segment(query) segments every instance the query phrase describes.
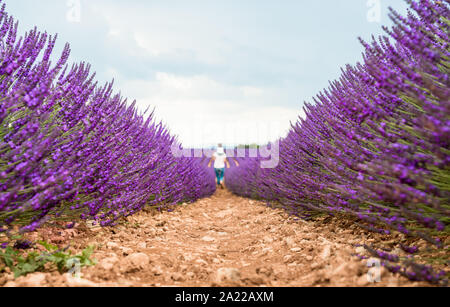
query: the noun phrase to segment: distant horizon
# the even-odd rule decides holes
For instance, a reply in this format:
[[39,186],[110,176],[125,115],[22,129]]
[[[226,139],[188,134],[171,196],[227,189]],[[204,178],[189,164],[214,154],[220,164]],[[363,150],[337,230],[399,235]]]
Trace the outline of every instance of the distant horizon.
[[[218,148],[218,144],[213,145],[209,144],[205,144],[203,145],[190,146],[188,147],[183,146],[184,149],[191,149],[195,150],[196,149],[216,149]],[[240,146],[255,146],[253,145],[260,146],[265,146],[268,144],[259,144],[253,143],[251,144],[222,144],[224,149],[233,149]]]

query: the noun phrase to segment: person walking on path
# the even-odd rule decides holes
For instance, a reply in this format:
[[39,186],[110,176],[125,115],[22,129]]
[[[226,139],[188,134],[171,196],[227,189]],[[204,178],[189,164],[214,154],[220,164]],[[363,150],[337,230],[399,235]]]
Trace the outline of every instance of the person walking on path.
[[230,168],[230,164],[223,147],[222,144],[218,144],[218,147],[216,151],[211,158],[211,159],[208,164],[208,167],[211,167],[212,162],[214,162],[214,166],[216,177],[217,184],[220,188],[224,188],[222,184],[223,180],[224,180],[225,170],[225,165],[228,169]]

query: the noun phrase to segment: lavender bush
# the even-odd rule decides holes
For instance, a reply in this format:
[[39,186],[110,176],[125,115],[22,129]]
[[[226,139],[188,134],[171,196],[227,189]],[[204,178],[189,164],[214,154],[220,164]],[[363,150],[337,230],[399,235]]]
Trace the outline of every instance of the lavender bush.
[[154,121],[152,114],[139,113],[134,102],[130,104],[119,95],[113,93],[113,84],[99,85],[88,64],[66,65],[71,50],[67,44],[56,64],[51,62],[52,51],[57,37],[33,30],[18,39],[17,32],[17,22],[5,12],[4,3],[0,12],[0,232],[10,231],[12,224],[22,224],[21,232],[32,231],[50,219],[63,218],[73,220],[75,215],[85,219],[92,219],[104,226],[113,224],[119,217],[131,215],[146,206],[165,207],[183,202],[190,202],[213,193],[215,189],[214,178],[200,160],[192,158],[174,158],[170,147],[177,142],[163,125]]
[[443,247],[436,235],[449,233],[450,211],[450,104],[449,73],[450,69],[449,36],[450,17],[449,1],[408,1],[410,9],[406,18],[391,10],[390,16],[396,25],[391,29],[384,28],[387,34],[369,43],[362,41],[365,50],[362,62],[344,69],[339,80],[334,81],[314,99],[314,104],[305,103],[306,117],[295,123],[286,138],[280,140],[280,164],[275,169],[259,169],[260,158],[240,159],[241,168],[234,168],[226,173],[227,184],[234,193],[282,204],[295,215],[306,211],[325,212],[330,214],[343,213],[356,217],[369,228],[387,234],[394,230],[412,237],[419,237],[438,247]]

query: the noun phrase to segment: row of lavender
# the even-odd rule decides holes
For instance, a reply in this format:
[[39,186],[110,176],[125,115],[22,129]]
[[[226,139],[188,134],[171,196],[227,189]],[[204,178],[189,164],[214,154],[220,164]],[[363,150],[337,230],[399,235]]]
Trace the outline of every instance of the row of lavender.
[[168,206],[183,202],[189,202],[213,193],[215,189],[214,177],[199,159],[189,158],[175,158],[171,152],[171,146],[177,142],[161,124],[155,123],[151,115],[138,112],[133,102],[130,106],[121,96],[113,94],[112,85],[99,86],[90,72],[90,66],[84,63],[70,67],[66,65],[70,51],[67,44],[62,55],[54,66],[50,61],[56,38],[34,30],[26,33],[24,37],[17,38],[17,22],[5,12],[4,3],[0,13],[0,228],[3,233],[19,222],[22,232],[34,230],[48,220],[57,218],[73,220],[75,215],[82,218],[94,220],[102,225],[111,225],[120,217],[132,214],[147,206]]
[[[365,48],[364,61],[354,66],[347,66],[339,80],[330,83],[330,87],[319,94],[313,104],[305,104],[306,119],[301,119],[294,125],[286,138],[279,141],[280,164],[274,169],[262,169],[259,164],[262,159],[240,159],[240,168],[231,169],[226,175],[228,187],[236,194],[280,203],[294,214],[300,214],[306,210],[330,213],[346,213],[359,219],[362,226],[376,232],[389,234],[392,230],[399,231],[409,236],[421,238],[438,247],[444,247],[438,234],[448,234],[450,219],[450,86],[449,73],[450,69],[449,36],[450,16],[449,1],[408,1],[411,9],[407,17],[403,17],[391,10],[391,19],[396,23],[392,29],[384,28],[388,35],[370,43],[362,42]],[[436,281],[439,276],[431,274],[427,266],[406,273],[411,279],[422,278]],[[416,247],[404,248],[411,252],[416,252]]]

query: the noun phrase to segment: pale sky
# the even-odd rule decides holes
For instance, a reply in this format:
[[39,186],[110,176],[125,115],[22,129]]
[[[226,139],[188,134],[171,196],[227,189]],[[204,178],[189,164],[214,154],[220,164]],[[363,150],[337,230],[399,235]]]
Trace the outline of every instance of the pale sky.
[[[381,26],[391,24],[387,16],[389,5],[404,14],[406,6],[402,0],[323,0],[319,1],[301,0],[176,0],[68,0],[4,0],[8,12],[20,21],[19,34],[36,26],[42,31],[60,34],[56,50],[59,53],[65,42],[70,42],[72,51],[71,62],[85,61],[90,63],[102,83],[115,78],[115,90],[131,100],[136,99],[138,107],[143,110],[149,106],[155,109],[157,119],[163,121],[186,147],[205,145],[222,142],[228,145],[244,143],[264,143],[285,136],[291,122],[302,116],[303,101],[309,101],[339,75],[341,67],[359,62],[363,50],[357,39],[358,35],[368,40],[372,34],[382,34]],[[381,11],[379,22],[369,17],[375,17],[378,3]],[[76,20],[78,3],[80,20]]]

